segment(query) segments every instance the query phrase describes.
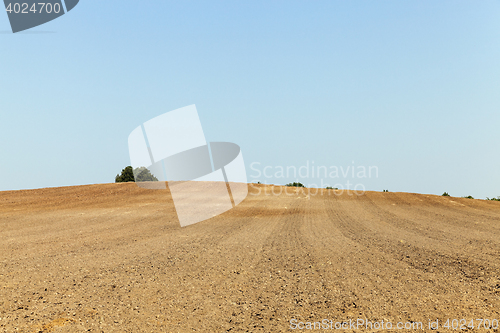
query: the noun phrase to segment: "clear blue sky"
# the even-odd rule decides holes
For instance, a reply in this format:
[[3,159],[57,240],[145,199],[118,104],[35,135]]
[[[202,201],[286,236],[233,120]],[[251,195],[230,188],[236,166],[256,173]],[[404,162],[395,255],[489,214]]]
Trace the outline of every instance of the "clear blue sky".
[[[261,166],[302,166],[308,162],[328,166],[378,166],[378,178],[350,180],[365,185],[366,189],[442,194],[444,190],[455,196],[492,197],[500,194],[500,1],[254,1],[110,1],[82,0],[75,9],[58,19],[23,33],[11,34],[6,12],[0,15],[0,190],[112,182],[119,171],[129,163],[127,137],[136,126],[162,113],[196,103],[207,141],[231,141],[242,147],[249,180],[255,179],[251,164],[257,162]],[[270,178],[260,180],[280,184],[297,179]],[[319,183],[320,179],[311,177],[303,183]],[[344,178],[324,182],[345,183]]]

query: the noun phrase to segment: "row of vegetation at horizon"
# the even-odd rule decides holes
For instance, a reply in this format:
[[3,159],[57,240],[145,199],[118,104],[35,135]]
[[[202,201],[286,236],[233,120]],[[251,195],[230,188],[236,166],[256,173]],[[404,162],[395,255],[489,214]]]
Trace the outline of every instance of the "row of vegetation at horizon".
[[[115,180],[116,183],[123,182],[132,182],[139,181],[137,182],[148,181],[159,181],[146,167],[141,167],[133,169],[132,166],[128,166],[122,170],[120,175],[116,175]],[[294,182],[284,185],[291,187],[305,187],[302,183],[298,182]],[[486,198],[486,200],[493,201],[500,201],[500,195],[496,198]],[[339,189],[327,185],[326,189],[333,190],[337,190]],[[441,196],[450,197],[450,193],[444,192]],[[474,197],[470,196],[465,196],[462,198],[474,199]],[[384,189],[383,192],[389,192],[388,190]],[[259,181],[258,184],[262,184]]]
[[[289,183],[284,186],[297,187],[305,187],[302,183],[298,182],[292,182],[294,183]],[[500,196],[496,198],[488,198],[487,196],[486,200],[493,201],[500,201]],[[326,189],[333,190],[338,190],[338,188],[330,187],[332,186],[327,186]],[[470,196],[465,196],[462,198],[474,199],[474,197]],[[450,197],[450,195],[446,192],[445,192],[441,195]],[[385,189],[381,192],[389,192],[389,190]],[[260,184],[260,182],[257,183]]]
[[[486,200],[493,201],[500,201],[500,196],[496,197],[498,198],[488,198],[487,196]],[[449,197],[451,196],[446,192],[445,191],[442,195],[442,196]],[[473,197],[469,195],[470,196],[464,196],[461,198],[474,199],[474,197]]]
[[[292,182],[294,183],[289,183],[284,186],[295,187],[305,187],[302,183],[298,182]],[[496,198],[488,198],[487,196],[486,200],[493,201],[500,201],[500,196]],[[332,186],[327,186],[326,189],[333,190],[338,190],[338,188],[330,187]],[[446,192],[445,192],[441,195],[444,196],[450,197],[450,195]],[[474,197],[470,196],[465,196],[462,198],[474,199]],[[389,190],[385,189],[381,192],[389,192]],[[259,181],[258,184],[261,184]]]

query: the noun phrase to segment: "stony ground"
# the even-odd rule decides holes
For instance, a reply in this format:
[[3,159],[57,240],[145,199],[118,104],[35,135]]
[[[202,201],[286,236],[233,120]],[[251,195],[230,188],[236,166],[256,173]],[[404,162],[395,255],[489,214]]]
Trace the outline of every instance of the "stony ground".
[[317,322],[326,319],[336,322],[361,319],[373,322],[422,322],[426,332],[430,320],[444,324],[447,319],[500,319],[500,202],[416,194],[368,192],[361,196],[330,191],[317,195],[288,188],[288,195],[279,187],[250,185],[250,195],[236,208],[209,220],[183,228],[179,226],[169,191],[142,190],[131,183],[96,185],[22,191],[0,192],[0,332],[291,332],[291,323]]

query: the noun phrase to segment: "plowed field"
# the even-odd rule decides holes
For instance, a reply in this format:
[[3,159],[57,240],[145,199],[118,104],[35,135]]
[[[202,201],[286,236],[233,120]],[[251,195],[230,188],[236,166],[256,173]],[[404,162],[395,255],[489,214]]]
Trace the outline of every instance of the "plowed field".
[[[324,190],[323,194],[288,188],[287,195],[280,186],[250,185],[248,197],[232,210],[208,220],[183,228],[179,225],[172,200],[168,192],[142,189],[130,183],[0,192],[0,332],[291,332],[291,322],[305,328],[308,322],[319,322],[326,318],[331,323],[362,319],[374,322],[422,322],[426,332],[430,320],[443,325],[447,319],[500,319],[500,202],[417,194],[368,192],[361,196]],[[354,331],[367,331],[364,326]]]

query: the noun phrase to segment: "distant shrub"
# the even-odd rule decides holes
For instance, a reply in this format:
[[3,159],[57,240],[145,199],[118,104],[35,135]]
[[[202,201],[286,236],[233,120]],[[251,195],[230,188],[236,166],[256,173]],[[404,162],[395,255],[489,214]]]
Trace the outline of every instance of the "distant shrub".
[[494,201],[500,201],[500,196],[496,197],[498,198],[488,198],[487,196],[487,200]]
[[[124,182],[135,182],[136,180],[140,182],[145,181],[159,181],[153,174],[151,174],[150,170],[145,167],[141,167],[134,169],[130,166],[128,166],[122,170],[121,174],[115,177],[115,183]],[[135,178],[134,176],[135,173]]]
[[327,186],[326,189],[331,190],[338,190],[338,188],[330,187],[332,186]]
[[385,189],[385,190],[382,191],[384,192],[389,192],[389,191]]
[[445,192],[441,195],[444,196],[451,196],[446,192]]
[[158,181],[158,180],[150,171],[150,170],[145,167],[140,167],[135,169],[134,168],[134,173],[136,181],[140,182],[149,181]]
[[305,187],[302,183],[298,182],[292,182],[294,183],[289,183],[284,186],[297,187]]
[[470,196],[465,196],[462,198],[475,199],[473,197],[469,195]]
[[122,169],[121,174],[116,176],[115,179],[115,181],[116,183],[121,182],[134,182],[135,180],[133,170],[134,169],[130,166],[125,167],[127,168]]

